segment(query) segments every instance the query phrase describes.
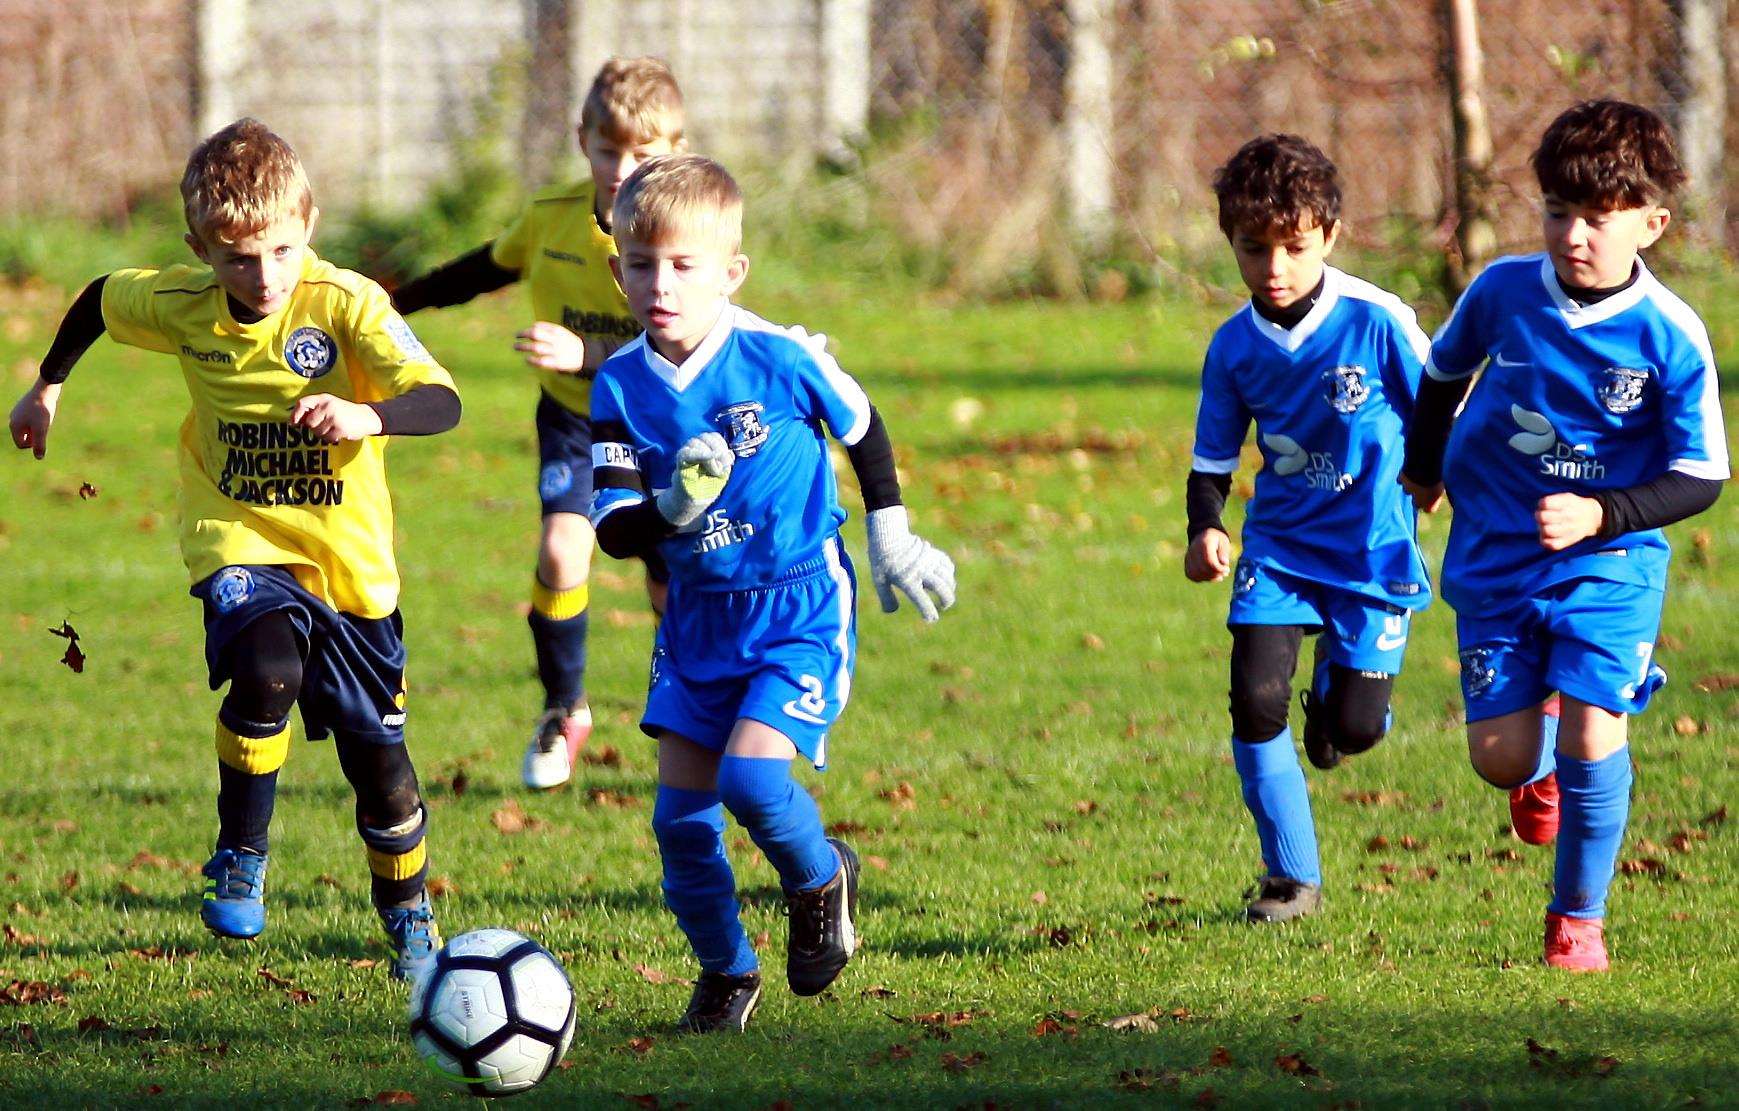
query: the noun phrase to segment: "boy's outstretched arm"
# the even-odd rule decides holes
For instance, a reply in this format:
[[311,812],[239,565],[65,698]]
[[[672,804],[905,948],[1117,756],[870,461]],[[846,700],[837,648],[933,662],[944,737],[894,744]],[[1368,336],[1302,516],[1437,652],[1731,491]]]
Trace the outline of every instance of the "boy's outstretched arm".
[[1434,512],[1443,501],[1442,463],[1454,416],[1471,386],[1471,377],[1443,380],[1427,374],[1422,377],[1411,423],[1406,432],[1405,458],[1399,481],[1420,511]]
[[63,319],[54,339],[40,366],[38,381],[28,389],[11,411],[9,429],[15,446],[22,450],[31,450],[37,460],[45,457],[47,437],[57,409],[60,389],[78,360],[105,331],[102,313],[102,292],[107,275],[95,279],[75,300]]
[[428,307],[446,307],[465,303],[479,295],[502,288],[518,280],[521,272],[499,266],[492,257],[493,242],[486,244],[398,287],[391,295],[393,307],[402,315],[408,315]]
[[1185,575],[1191,582],[1222,581],[1231,570],[1231,542],[1221,517],[1231,486],[1231,474],[1192,469],[1186,481],[1186,503],[1188,547],[1185,554]]
[[855,443],[847,445],[847,453],[864,497],[872,581],[884,612],[893,613],[900,607],[895,589],[909,598],[926,622],[938,621],[939,611],[949,609],[956,599],[954,565],[947,555],[910,531],[908,512],[903,504],[891,441],[879,412],[871,405],[868,425]]

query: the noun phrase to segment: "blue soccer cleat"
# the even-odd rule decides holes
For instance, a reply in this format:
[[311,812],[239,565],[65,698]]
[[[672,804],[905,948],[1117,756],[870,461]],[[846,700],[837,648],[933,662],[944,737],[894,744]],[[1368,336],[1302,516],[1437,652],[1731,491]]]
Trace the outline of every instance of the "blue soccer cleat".
[[267,856],[220,847],[201,870],[207,881],[201,905],[201,920],[210,931],[219,936],[249,940],[259,935],[265,927],[264,885]]
[[395,980],[410,982],[422,977],[432,966],[436,952],[441,948],[442,941],[426,891],[417,906],[377,909],[390,942],[393,954],[389,972]]

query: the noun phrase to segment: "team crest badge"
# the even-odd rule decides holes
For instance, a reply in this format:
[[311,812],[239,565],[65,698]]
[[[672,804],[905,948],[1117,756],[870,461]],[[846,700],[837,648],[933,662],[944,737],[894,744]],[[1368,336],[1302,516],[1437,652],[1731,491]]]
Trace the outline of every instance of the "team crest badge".
[[317,378],[327,373],[336,361],[337,347],[333,338],[318,328],[309,326],[299,328],[292,332],[285,344],[283,357],[290,368],[305,378]]
[[1370,389],[1365,380],[1366,369],[1357,365],[1345,365],[1336,367],[1324,373],[1325,398],[1335,411],[1346,414],[1354,413],[1370,397]]
[[1491,661],[1492,649],[1481,647],[1464,650],[1460,654],[1461,676],[1465,697],[1471,699],[1479,697],[1490,689],[1496,678],[1496,670]]
[[539,491],[542,498],[548,500],[555,498],[567,492],[573,485],[572,469],[564,462],[557,461],[546,465],[540,470]]
[[715,414],[715,421],[720,427],[733,453],[740,458],[747,458],[755,454],[768,438],[769,430],[760,418],[765,407],[760,403],[751,401],[738,403],[726,407]]
[[1600,401],[1610,413],[1620,415],[1628,413],[1638,408],[1642,404],[1644,390],[1648,379],[1648,372],[1642,369],[1613,367],[1604,371],[1604,379],[1597,392]]
[[214,576],[209,587],[209,598],[220,614],[228,614],[247,602],[254,595],[255,583],[252,575],[245,567],[231,566],[223,569]]
[[1232,592],[1234,596],[1240,596],[1248,593],[1255,587],[1257,578],[1257,570],[1256,565],[1245,559],[1240,559],[1235,566],[1232,579]]

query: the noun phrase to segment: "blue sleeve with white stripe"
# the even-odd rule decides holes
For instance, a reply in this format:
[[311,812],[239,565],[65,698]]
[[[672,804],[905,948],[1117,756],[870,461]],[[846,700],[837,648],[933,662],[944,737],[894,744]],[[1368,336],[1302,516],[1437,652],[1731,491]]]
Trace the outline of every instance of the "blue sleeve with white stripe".
[[591,390],[591,415],[593,431],[592,461],[594,494],[589,517],[594,528],[612,511],[645,501],[644,485],[636,452],[631,442],[619,382],[612,376],[600,373]]
[[1687,337],[1662,375],[1662,417],[1669,469],[1702,479],[1725,480],[1731,476],[1715,363],[1705,332]]
[[1408,310],[1405,316],[1396,315],[1390,333],[1387,355],[1380,370],[1386,394],[1391,406],[1401,418],[1403,428],[1410,427],[1425,361],[1430,357],[1430,342]]
[[1450,315],[1431,342],[1425,372],[1439,381],[1452,381],[1466,378],[1479,369],[1490,353],[1491,330],[1486,319],[1485,306],[1489,286],[1493,283],[1497,268],[1487,268],[1468,288],[1458,300]]
[[807,419],[824,421],[833,436],[847,446],[855,446],[869,427],[871,403],[862,387],[825,349],[826,336],[818,334],[810,335],[799,327],[788,331],[802,351],[795,360],[798,389],[798,411]]
[[1231,474],[1236,470],[1241,450],[1253,418],[1250,410],[1240,395],[1230,367],[1220,353],[1223,342],[1211,343],[1204,359],[1191,469],[1212,474]]

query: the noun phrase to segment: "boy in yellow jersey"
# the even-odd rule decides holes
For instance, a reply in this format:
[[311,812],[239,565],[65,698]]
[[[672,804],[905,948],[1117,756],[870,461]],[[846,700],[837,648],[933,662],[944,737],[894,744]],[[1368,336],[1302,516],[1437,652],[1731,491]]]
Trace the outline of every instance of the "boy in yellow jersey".
[[[527,787],[544,790],[565,783],[593,725],[584,686],[588,631],[589,572],[595,538],[587,517],[592,496],[592,433],[589,404],[591,381],[603,359],[642,331],[609,268],[616,251],[611,232],[611,211],[618,188],[647,159],[683,149],[684,109],[680,91],[670,70],[656,58],[612,59],[601,68],[583,104],[578,142],[591,170],[591,180],[536,193],[518,219],[498,239],[397,289],[393,305],[406,316],[423,308],[455,305],[523,278],[528,281],[536,323],[518,334],[515,347],[539,374],[541,390],[536,412],[540,460],[541,539],[529,618],[545,703],[524,756],[522,776]],[[649,594],[660,613],[668,574],[656,553],[646,557]]]
[[201,909],[202,922],[219,936],[251,938],[263,931],[267,835],[278,775],[289,748],[288,711],[299,703],[309,738],[333,736],[341,765],[357,796],[356,819],[371,870],[373,901],[394,946],[392,973],[402,980],[419,974],[440,944],[426,890],[425,811],[403,738],[405,657],[393,547],[393,515],[382,462],[388,435],[429,435],[455,426],[461,407],[450,376],[421,345],[374,282],[318,259],[307,245],[318,214],[302,166],[288,144],[257,121],[243,118],[196,147],[181,183],[190,246],[202,265],[120,270],[93,281],[70,308],[33,385],[10,413],[13,443],[42,459],[64,380],[99,335],[177,357],[192,401],[179,441],[181,548],[205,616],[207,662],[212,689],[230,684],[217,715],[219,831]]

